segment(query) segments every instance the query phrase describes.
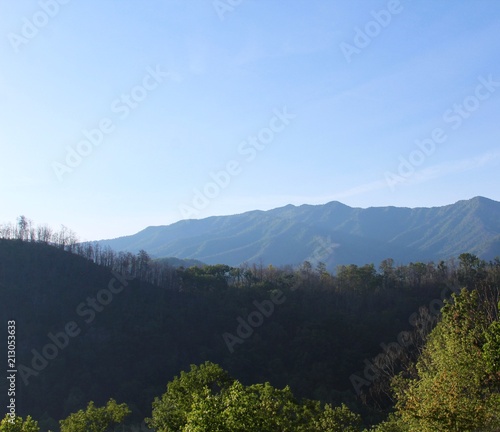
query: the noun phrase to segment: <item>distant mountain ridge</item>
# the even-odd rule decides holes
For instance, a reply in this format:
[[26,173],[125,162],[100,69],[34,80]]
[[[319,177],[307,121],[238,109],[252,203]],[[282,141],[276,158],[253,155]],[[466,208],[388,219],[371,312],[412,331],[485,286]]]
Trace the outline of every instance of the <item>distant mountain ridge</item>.
[[401,264],[416,261],[434,261],[453,257],[467,251],[488,260],[500,255],[500,203],[483,197],[476,197],[441,207],[417,208],[383,207],[353,208],[336,201],[321,205],[286,206],[267,211],[252,211],[236,215],[211,217],[198,220],[183,220],[167,226],[151,226],[133,235],[99,242],[103,246],[110,245],[114,250],[136,252],[143,249],[154,257],[173,257],[199,260],[208,264],[222,263],[235,266],[245,262],[279,265],[295,265],[307,260],[314,264],[324,262],[330,270],[341,264],[352,264],[378,263],[389,256]]

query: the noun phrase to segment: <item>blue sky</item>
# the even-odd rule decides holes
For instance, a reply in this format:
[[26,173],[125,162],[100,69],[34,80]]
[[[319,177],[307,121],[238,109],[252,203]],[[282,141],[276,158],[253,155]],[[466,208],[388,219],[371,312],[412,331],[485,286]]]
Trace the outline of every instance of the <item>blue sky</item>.
[[269,209],[289,204],[322,204],[335,199],[351,206],[437,206],[480,195],[500,201],[500,129],[499,125],[500,99],[500,3],[496,0],[415,1],[219,0],[106,0],[45,0],[0,3],[0,194],[0,223],[14,221],[19,214],[57,228],[64,223],[86,241],[135,233],[149,225],[166,225],[178,220]]

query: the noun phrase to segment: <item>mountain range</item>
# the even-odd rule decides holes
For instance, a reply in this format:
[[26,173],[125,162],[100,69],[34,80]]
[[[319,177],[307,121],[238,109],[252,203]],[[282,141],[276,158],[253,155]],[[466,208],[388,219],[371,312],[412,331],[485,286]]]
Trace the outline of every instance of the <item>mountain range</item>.
[[100,241],[101,246],[109,246],[115,250],[136,253],[142,249],[155,258],[170,257],[198,260],[208,264],[220,263],[237,266],[243,263],[257,263],[279,265],[296,265],[308,260],[314,265],[322,261],[330,269],[335,269],[336,265],[378,263],[387,258],[394,258],[397,263],[438,261],[457,256],[465,252],[472,253],[488,261],[500,255],[500,203],[483,197],[477,197],[441,207],[421,208],[383,207],[354,208],[335,201],[322,205],[290,205],[266,211],[257,210],[235,215],[210,217],[196,220],[184,220],[165,226],[151,226],[133,235]]

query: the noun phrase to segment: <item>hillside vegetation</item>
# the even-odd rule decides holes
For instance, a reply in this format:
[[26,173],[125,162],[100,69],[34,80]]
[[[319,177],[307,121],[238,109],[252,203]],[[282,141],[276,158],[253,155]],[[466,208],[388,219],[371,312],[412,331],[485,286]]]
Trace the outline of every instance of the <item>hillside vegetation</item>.
[[[173,268],[164,262],[152,260],[146,252],[120,254],[93,244],[79,244],[64,230],[45,239],[27,225],[11,226],[9,237],[0,240],[0,288],[3,319],[16,321],[17,414],[26,420],[17,419],[18,429],[5,420],[0,430],[35,430],[34,419],[44,431],[105,431],[110,424],[127,424],[130,431],[149,417],[146,423],[156,431],[359,430],[378,424],[379,431],[490,430],[500,427],[497,407],[500,384],[500,339],[498,319],[500,260],[484,261],[466,252],[454,260],[397,265],[391,258],[375,264],[339,266],[333,276],[322,263],[304,262],[297,267],[211,265]],[[171,414],[172,400],[178,400],[178,414]],[[447,304],[453,292],[457,300]],[[446,303],[441,321],[439,310]],[[2,399],[8,391],[1,387]]]

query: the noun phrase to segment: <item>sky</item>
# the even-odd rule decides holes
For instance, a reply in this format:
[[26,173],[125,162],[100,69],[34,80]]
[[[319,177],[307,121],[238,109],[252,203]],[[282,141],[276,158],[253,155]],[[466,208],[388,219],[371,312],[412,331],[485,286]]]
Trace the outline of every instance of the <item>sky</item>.
[[421,207],[441,206],[480,195],[500,201],[500,2],[496,0],[357,0],[105,0],[1,1],[0,7],[0,223],[15,222],[19,214],[57,229],[62,224],[76,232],[81,240],[96,240],[133,234],[151,225],[167,225],[180,220],[271,209],[289,204],[321,204],[336,200],[353,207],[390,206]]

